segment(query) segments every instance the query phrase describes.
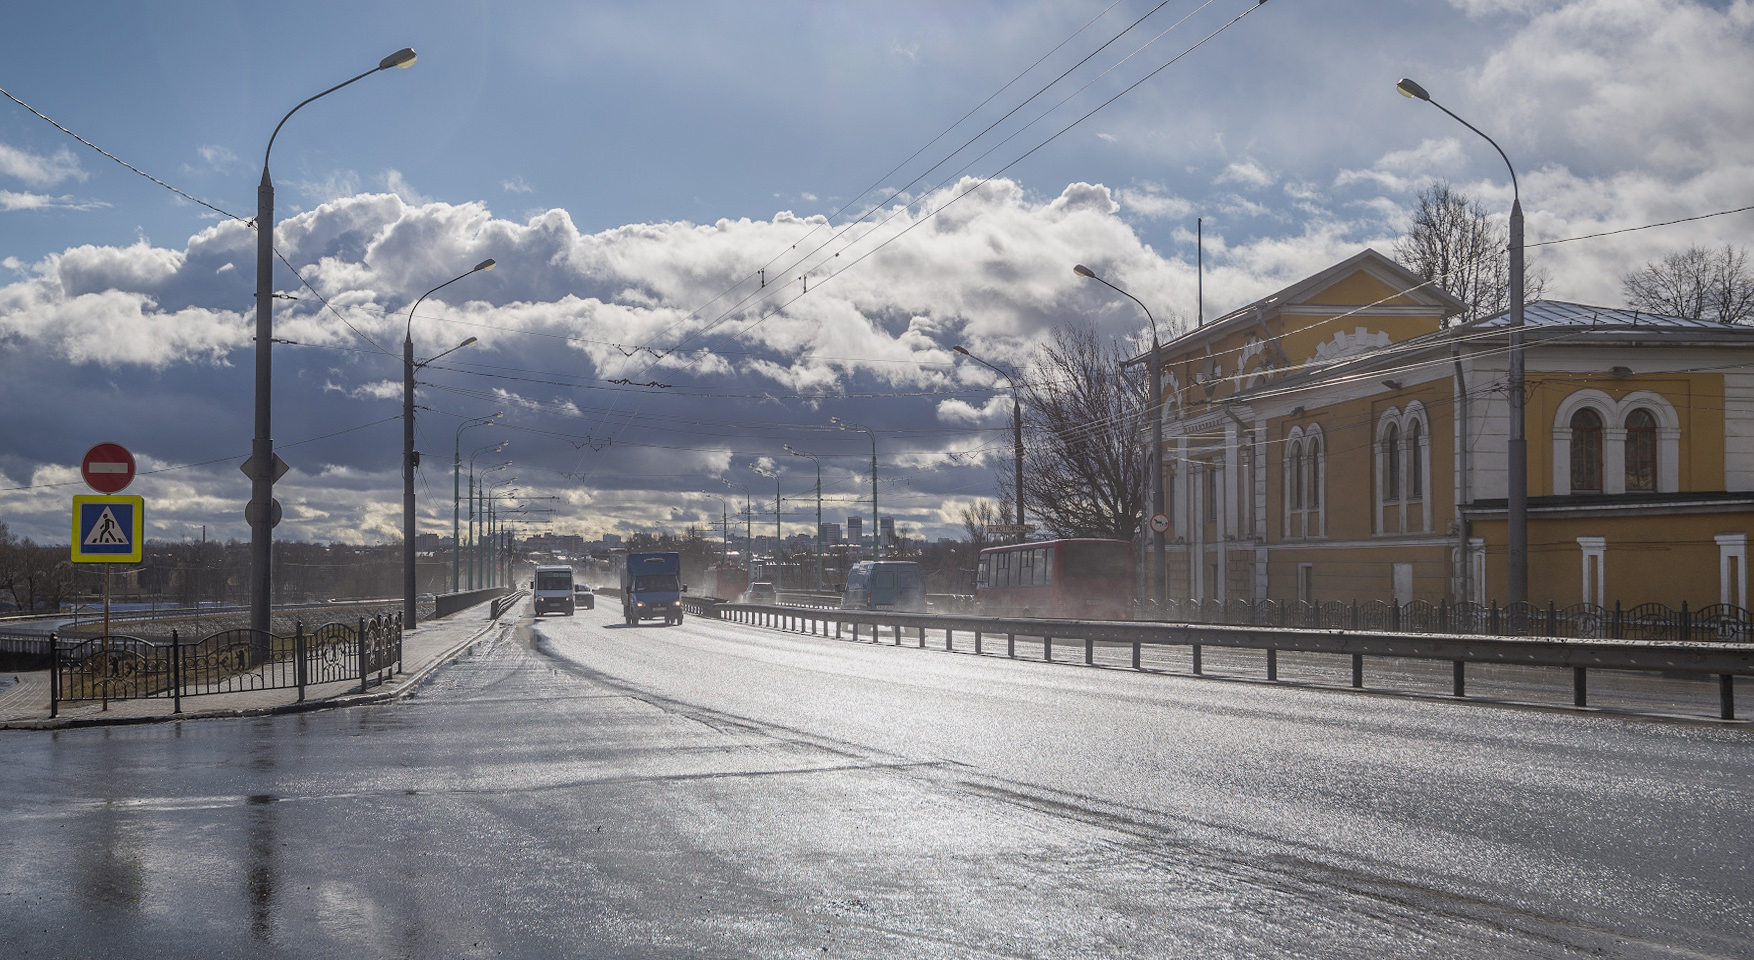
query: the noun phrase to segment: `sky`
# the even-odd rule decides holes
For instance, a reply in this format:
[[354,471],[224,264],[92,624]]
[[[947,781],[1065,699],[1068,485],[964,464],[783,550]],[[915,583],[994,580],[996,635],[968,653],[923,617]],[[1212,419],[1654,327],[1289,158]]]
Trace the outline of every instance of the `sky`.
[[[0,98],[0,523],[39,542],[66,543],[81,454],[105,440],[135,453],[150,539],[248,539],[243,462],[254,432],[254,203],[269,135],[286,111],[408,45],[420,56],[305,105],[280,130],[270,158],[276,241],[273,438],[290,471],[277,485],[283,539],[375,544],[401,538],[401,337],[410,331],[420,361],[477,338],[418,371],[419,529],[450,534],[454,462],[494,485],[523,531],[598,536],[712,525],[754,498],[756,530],[771,530],[777,485],[786,535],[814,530],[818,462],[826,520],[869,515],[871,443],[876,438],[880,511],[916,537],[958,536],[960,509],[995,492],[1010,455],[1007,384],[952,346],[1028,377],[1030,355],[1059,324],[1094,323],[1103,335],[1132,343],[1149,329],[1137,305],[1071,272],[1081,262],[1147,303],[1168,337],[1204,316],[1218,316],[1371,246],[1389,253],[1421,188],[1444,179],[1498,215],[1511,206],[1508,171],[1489,144],[1433,107],[1395,94],[1402,76],[1494,139],[1515,164],[1528,230],[1532,250],[1554,299],[1621,305],[1620,275],[1689,245],[1749,244],[1754,211],[1577,241],[1573,239],[1754,204],[1754,3],[1749,0],[1092,0],[850,3],[381,2],[275,4],[211,2],[16,4],[0,37],[0,88],[94,146]],[[497,269],[464,276],[410,311],[421,295],[491,257]]]

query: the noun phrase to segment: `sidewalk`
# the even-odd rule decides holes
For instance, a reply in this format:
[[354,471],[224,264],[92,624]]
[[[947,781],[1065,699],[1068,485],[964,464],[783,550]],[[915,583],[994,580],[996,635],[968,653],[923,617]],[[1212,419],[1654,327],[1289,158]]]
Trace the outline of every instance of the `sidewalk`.
[[182,697],[182,713],[173,713],[174,701],[170,697],[110,702],[107,712],[99,702],[62,702],[57,718],[49,718],[49,670],[21,672],[0,677],[0,716],[0,729],[61,729],[75,727],[269,715],[389,701],[403,697],[423,683],[434,670],[464,653],[471,645],[497,632],[509,631],[528,602],[515,605],[497,621],[490,620],[491,604],[483,603],[439,620],[425,621],[403,635],[403,660],[398,671],[386,681],[360,694],[358,680],[307,686],[305,699],[300,702],[296,688]]

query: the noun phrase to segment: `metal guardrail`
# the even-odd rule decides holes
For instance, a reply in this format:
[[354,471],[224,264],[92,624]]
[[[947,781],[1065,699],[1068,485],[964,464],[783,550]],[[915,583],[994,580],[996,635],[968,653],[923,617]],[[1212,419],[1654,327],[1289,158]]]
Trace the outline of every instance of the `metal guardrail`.
[[1754,646],[1745,643],[1519,637],[1181,623],[990,618],[816,610],[800,607],[722,603],[698,609],[697,615],[753,625],[844,639],[848,628],[857,642],[868,627],[871,642],[879,642],[886,627],[895,645],[900,645],[904,629],[924,648],[928,631],[943,633],[945,650],[955,650],[955,634],[972,634],[973,653],[985,654],[985,638],[1004,636],[1007,656],[1014,656],[1017,637],[1040,639],[1045,661],[1054,662],[1055,641],[1082,645],[1084,664],[1093,664],[1096,643],[1131,645],[1131,667],[1139,670],[1143,646],[1189,647],[1193,673],[1201,674],[1201,649],[1206,646],[1263,650],[1267,653],[1267,680],[1277,681],[1276,653],[1286,651],[1351,656],[1353,688],[1363,688],[1366,656],[1452,662],[1454,697],[1465,697],[1466,663],[1572,668],[1575,706],[1587,706],[1587,670],[1656,671],[1719,676],[1721,717],[1734,720],[1734,677],[1754,675]]
[[517,590],[498,597],[492,600],[490,619],[496,620],[513,606],[521,601],[526,594],[525,590]]
[[[434,618],[441,618],[463,610],[509,594],[512,590],[506,587],[494,587],[448,594],[438,594],[435,600]],[[497,620],[497,611],[493,616]]]

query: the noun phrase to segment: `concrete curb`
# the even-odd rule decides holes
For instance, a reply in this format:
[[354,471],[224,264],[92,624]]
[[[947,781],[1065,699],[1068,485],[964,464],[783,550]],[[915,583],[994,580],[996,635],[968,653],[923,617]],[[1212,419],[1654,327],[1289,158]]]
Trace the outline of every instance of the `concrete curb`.
[[[59,718],[0,722],[0,730],[57,730],[96,727],[126,726],[208,719],[230,719],[295,714],[327,709],[391,702],[409,695],[440,667],[454,662],[488,634],[502,626],[503,614],[500,620],[489,620],[475,633],[453,644],[411,671],[396,675],[380,684],[378,688],[364,693],[348,693],[276,706],[213,710],[148,716]],[[516,611],[507,611],[515,618]]]

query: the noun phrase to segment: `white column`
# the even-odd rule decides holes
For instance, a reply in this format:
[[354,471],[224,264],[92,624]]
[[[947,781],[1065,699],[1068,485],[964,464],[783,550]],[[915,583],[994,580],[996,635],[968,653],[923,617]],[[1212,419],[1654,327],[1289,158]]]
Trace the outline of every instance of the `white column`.
[[1605,537],[1596,536],[1575,538],[1582,551],[1581,560],[1581,598],[1583,602],[1603,606],[1605,595]]
[[1720,553],[1720,603],[1747,607],[1747,535],[1743,533],[1717,534],[1714,539],[1718,545]]

